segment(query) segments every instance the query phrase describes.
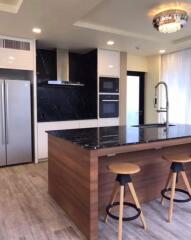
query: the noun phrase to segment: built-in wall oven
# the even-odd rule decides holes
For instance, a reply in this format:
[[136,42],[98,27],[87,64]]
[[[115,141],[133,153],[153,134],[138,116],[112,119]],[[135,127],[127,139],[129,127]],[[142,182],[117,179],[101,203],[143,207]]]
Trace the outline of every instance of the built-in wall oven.
[[100,77],[99,78],[99,117],[102,118],[118,118],[119,116],[119,78],[113,77],[106,77],[102,76]]
[[99,80],[99,92],[102,93],[119,93],[119,78],[109,77],[100,77]]
[[101,94],[99,97],[100,101],[99,108],[99,117],[102,118],[115,118],[119,117],[119,95],[113,95],[105,94]]

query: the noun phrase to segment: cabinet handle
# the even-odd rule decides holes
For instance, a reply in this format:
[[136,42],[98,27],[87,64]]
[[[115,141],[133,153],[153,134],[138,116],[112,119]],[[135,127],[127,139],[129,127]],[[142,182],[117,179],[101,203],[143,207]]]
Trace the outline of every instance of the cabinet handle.
[[6,132],[5,130],[6,136],[6,144],[10,143],[9,142],[9,94],[8,89],[9,91],[8,86],[8,85],[6,82],[5,86],[6,92]]
[[5,115],[4,100],[4,85],[2,82],[1,87],[1,116],[2,120],[1,118],[2,125],[1,123],[2,133],[2,145],[6,144],[5,143]]
[[103,102],[119,102],[119,100],[100,100]]

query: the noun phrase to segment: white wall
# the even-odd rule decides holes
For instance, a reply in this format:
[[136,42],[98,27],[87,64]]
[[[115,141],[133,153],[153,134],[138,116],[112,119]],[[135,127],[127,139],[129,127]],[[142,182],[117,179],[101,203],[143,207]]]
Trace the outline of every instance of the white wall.
[[148,64],[147,57],[143,56],[134,55],[130,54],[127,54],[127,70],[130,71],[134,71],[147,72],[148,70]]
[[126,125],[126,107],[127,95],[126,91],[127,87],[127,53],[125,52],[121,52],[120,55],[120,109],[119,113],[120,119],[120,125]]
[[158,122],[158,114],[157,114],[155,109],[154,108],[154,88],[156,84],[160,81],[161,61],[161,57],[160,55],[157,55],[153,56],[147,57],[148,65],[148,72],[146,73],[145,82],[145,122],[148,123],[153,123]]
[[[161,57],[160,55],[156,55],[147,57],[129,54],[127,54],[127,70],[130,71],[137,71],[144,72],[146,73],[145,78],[145,123],[150,123],[159,121],[158,120],[158,115],[155,110],[154,107],[153,100],[154,102],[154,88],[156,84],[160,81],[161,61]],[[126,106],[126,99],[124,96],[122,99],[122,104]]]
[[[127,80],[126,82],[127,76],[127,71],[148,72],[148,62],[147,57],[143,56],[141,56],[130,54],[127,53],[126,58],[126,72],[125,83],[123,82],[122,92],[123,94],[121,98],[121,104],[123,107],[123,111],[120,116],[122,118],[120,122],[122,121],[125,125],[127,122],[127,106],[126,108],[127,100]],[[147,95],[147,92],[145,92],[145,95]],[[125,93],[125,94],[123,93],[124,91]],[[124,60],[123,61],[124,63]]]

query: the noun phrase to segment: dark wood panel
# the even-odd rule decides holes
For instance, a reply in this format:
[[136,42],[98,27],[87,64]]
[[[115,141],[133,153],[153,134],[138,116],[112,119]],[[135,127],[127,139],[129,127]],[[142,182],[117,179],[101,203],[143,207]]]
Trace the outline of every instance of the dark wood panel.
[[98,229],[98,195],[97,164],[96,155],[88,151],[84,150],[78,146],[70,143],[62,139],[55,137],[49,135],[49,159],[48,166],[49,172],[48,176],[49,180],[49,193],[55,200],[65,211],[70,217],[82,232],[87,238],[93,240],[97,239]]

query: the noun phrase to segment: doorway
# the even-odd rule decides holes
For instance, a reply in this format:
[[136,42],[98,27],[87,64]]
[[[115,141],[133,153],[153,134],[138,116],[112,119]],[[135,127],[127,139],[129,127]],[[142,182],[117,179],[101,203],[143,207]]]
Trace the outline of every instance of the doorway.
[[143,72],[141,72],[127,71],[127,87],[126,91],[127,95],[126,104],[126,116],[127,122],[125,123],[129,126],[135,125],[144,124],[144,98],[145,78],[145,73]]

